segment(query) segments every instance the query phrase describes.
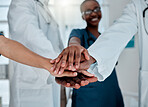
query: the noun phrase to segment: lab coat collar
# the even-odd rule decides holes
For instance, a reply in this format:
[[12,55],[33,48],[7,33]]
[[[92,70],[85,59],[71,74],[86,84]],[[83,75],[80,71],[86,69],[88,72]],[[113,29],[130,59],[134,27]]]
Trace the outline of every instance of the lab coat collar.
[[148,0],[144,0],[146,3],[148,6]]
[[37,0],[39,1],[43,4],[47,6],[48,6],[49,0]]

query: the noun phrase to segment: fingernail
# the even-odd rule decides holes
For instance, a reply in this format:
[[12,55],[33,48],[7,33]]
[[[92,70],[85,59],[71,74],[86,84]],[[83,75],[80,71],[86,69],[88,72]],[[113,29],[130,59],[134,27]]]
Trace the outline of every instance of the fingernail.
[[73,67],[72,71],[76,71],[75,67],[74,69]]
[[85,83],[89,83],[89,81],[87,80],[85,80]]
[[71,70],[72,66],[69,66],[69,70]]
[[56,62],[58,62],[58,59],[56,59]]
[[59,73],[60,74],[62,74],[61,70]]
[[67,86],[70,86],[70,83],[67,83]]
[[58,72],[55,70],[54,73],[55,74]]
[[77,70],[79,67],[77,64],[76,66]]
[[72,73],[76,76],[77,74],[77,72]]
[[65,63],[62,63],[61,66],[64,67],[65,67]]
[[52,66],[50,70],[53,71],[53,67]]

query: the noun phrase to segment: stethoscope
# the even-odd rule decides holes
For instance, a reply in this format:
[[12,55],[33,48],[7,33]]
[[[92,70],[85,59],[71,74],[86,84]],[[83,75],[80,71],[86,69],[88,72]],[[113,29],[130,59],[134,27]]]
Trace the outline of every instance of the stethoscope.
[[144,28],[148,36],[148,32],[146,28],[145,16],[146,12],[148,9],[148,4],[146,0],[145,1],[145,2],[147,6],[143,11],[143,16]]
[[[89,42],[92,41],[93,43],[97,40],[95,39],[92,37],[91,37],[89,32],[87,28],[86,27],[86,31],[88,36],[87,42],[88,46],[93,45]],[[101,34],[100,31],[99,34]]]

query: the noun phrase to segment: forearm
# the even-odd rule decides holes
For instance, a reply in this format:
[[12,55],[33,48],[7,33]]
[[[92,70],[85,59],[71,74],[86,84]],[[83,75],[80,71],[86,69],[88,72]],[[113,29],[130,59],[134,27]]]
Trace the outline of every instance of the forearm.
[[72,45],[81,45],[81,43],[80,39],[76,37],[72,37],[69,41],[69,46]]
[[11,59],[16,61],[27,65],[36,67],[41,68],[48,69],[52,66],[49,61],[51,60],[46,58],[45,58],[36,54],[23,46],[23,45],[15,41],[8,39],[4,37],[0,37],[0,53],[4,56]]

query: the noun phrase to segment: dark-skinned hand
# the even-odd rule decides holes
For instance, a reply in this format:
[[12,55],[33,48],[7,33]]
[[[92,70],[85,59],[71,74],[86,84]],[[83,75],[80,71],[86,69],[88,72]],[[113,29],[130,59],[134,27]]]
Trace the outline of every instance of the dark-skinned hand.
[[73,45],[69,46],[63,50],[59,56],[55,59],[50,61],[53,65],[54,63],[54,65],[51,70],[52,71],[56,74],[62,74],[66,68],[69,70],[76,71],[74,70],[79,69],[80,65],[80,63],[83,59],[83,61],[85,60],[89,60],[89,54],[88,52],[85,48],[80,45]]
[[98,81],[97,80],[97,78],[93,76],[90,77],[85,75],[81,73],[80,74],[79,72],[77,77],[56,77],[55,80],[57,83],[65,87],[69,87],[73,88],[78,89],[82,86],[88,85],[90,83]]

